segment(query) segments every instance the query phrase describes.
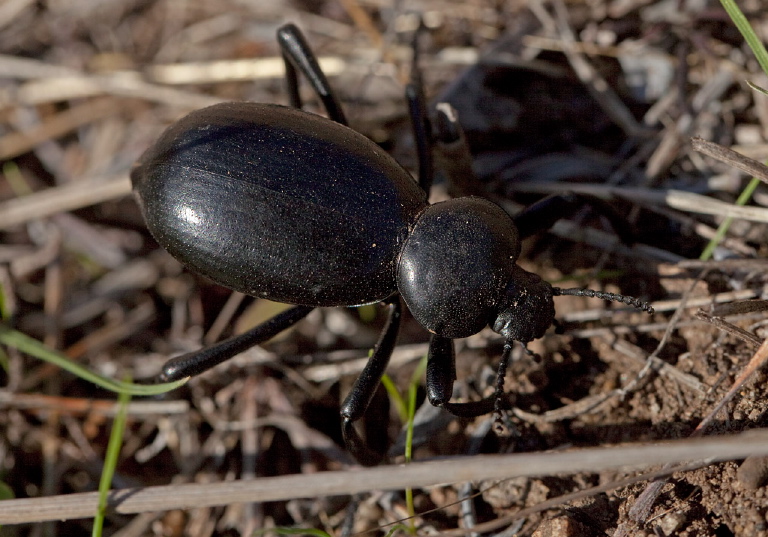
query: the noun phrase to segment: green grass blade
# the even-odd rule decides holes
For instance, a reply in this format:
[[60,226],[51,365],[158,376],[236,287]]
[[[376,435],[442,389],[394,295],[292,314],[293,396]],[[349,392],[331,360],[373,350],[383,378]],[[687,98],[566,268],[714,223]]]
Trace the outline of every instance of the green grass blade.
[[11,329],[0,323],[0,343],[16,348],[20,351],[57,366],[78,376],[83,379],[110,391],[118,393],[125,393],[135,396],[152,396],[168,392],[184,384],[186,379],[169,383],[145,385],[119,381],[102,376],[92,372],[73,362],[65,355],[49,348],[40,342],[20,332]]
[[0,282],[0,320],[7,321],[10,317],[10,312],[7,304],[8,300],[6,297],[6,293],[3,285]]
[[748,85],[754,90],[767,96],[768,96],[768,90],[765,89],[757,85],[750,81],[746,81],[747,85]]
[[406,462],[410,462],[412,455],[412,449],[414,426],[416,407],[416,401],[417,391],[423,376],[426,370],[428,356],[424,355],[420,360],[418,365],[414,371],[408,389],[407,424],[406,435],[405,458]]
[[[705,261],[711,258],[717,246],[723,239],[732,222],[733,217],[726,217],[720,225],[717,230],[714,237],[710,240],[706,247],[700,255],[700,260]],[[758,178],[753,178],[741,193],[738,199],[736,200],[735,205],[742,206],[746,204],[750,199],[757,187],[761,182]]]
[[739,9],[734,0],[721,0],[722,5],[742,35],[758,61],[763,71],[768,75],[768,53],[741,10]]
[[[417,391],[427,367],[428,356],[426,353],[420,361],[412,376],[408,389],[408,400],[406,438],[405,449],[405,463],[412,461],[414,427],[416,408],[416,403]],[[415,507],[413,497],[413,491],[410,487],[405,490],[407,510],[410,517],[409,526],[409,531],[412,535],[416,535],[415,518]]]
[[99,486],[99,502],[92,533],[93,537],[101,537],[108,503],[108,497],[113,477],[115,473],[121,449],[123,436],[127,420],[127,412],[130,395],[124,392],[119,394],[119,408],[113,423]]
[[15,495],[12,488],[8,484],[4,482],[0,481],[0,501],[15,498]]
[[406,531],[410,532],[410,529],[405,526],[401,524],[397,524],[393,526],[392,526],[388,532],[386,533],[385,537],[391,537],[398,531]]
[[389,396],[391,401],[394,405],[402,422],[406,423],[408,419],[408,415],[407,406],[403,398],[389,375],[384,374],[381,381]]

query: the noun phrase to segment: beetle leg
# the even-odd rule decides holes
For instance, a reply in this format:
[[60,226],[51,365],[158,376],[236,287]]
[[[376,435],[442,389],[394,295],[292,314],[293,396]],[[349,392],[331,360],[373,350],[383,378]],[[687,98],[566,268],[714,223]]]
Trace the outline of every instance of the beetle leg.
[[426,375],[427,396],[430,403],[434,406],[442,407],[449,402],[453,392],[453,384],[456,378],[454,345],[452,339],[433,334],[429,345]]
[[429,195],[433,179],[433,166],[432,151],[431,128],[429,119],[426,111],[427,107],[425,98],[421,84],[412,82],[407,85],[405,93],[409,110],[418,159],[419,186]]
[[521,239],[527,238],[538,232],[547,230],[557,221],[573,214],[586,204],[591,206],[608,219],[619,238],[626,244],[635,243],[634,234],[625,217],[609,204],[597,197],[585,194],[577,194],[569,192],[549,196],[528,207],[513,218]]
[[414,32],[412,46],[413,56],[410,76],[411,80],[406,86],[405,94],[418,158],[418,172],[419,186],[429,195],[434,176],[432,148],[433,150],[431,123],[429,119],[425,94],[419,64],[419,37],[424,28],[423,22],[420,21],[418,29]]
[[307,306],[295,306],[275,316],[267,321],[244,333],[230,338],[212,346],[193,352],[178,356],[167,361],[162,370],[161,379],[164,383],[200,374],[244,351],[273,337],[291,326],[308,315],[314,308]]
[[453,198],[468,196],[478,196],[482,194],[482,186],[472,167],[473,160],[464,131],[458,119],[458,113],[448,102],[439,102],[435,107],[434,135],[435,141],[435,165],[445,175],[448,188],[448,194]]
[[399,330],[402,308],[400,299],[398,296],[389,306],[389,315],[387,323],[371,356],[362,372],[357,379],[341,407],[342,431],[345,443],[352,454],[361,464],[368,466],[374,465],[381,461],[383,454],[378,453],[369,448],[356,431],[353,424],[363,417],[380,383],[393,351]]
[[286,79],[292,106],[300,109],[302,105],[298,85],[298,72],[302,73],[309,82],[321,100],[330,118],[339,123],[347,126],[347,120],[336,95],[320,67],[316,57],[300,30],[294,24],[286,24],[278,29],[277,39],[281,49],[286,69]]
[[[492,395],[479,401],[460,403],[455,403],[445,402],[441,406],[456,416],[471,418],[487,414],[493,411],[496,415],[496,423],[500,422],[502,411],[508,408],[508,404],[505,400],[504,381],[510,358],[513,342],[508,340],[504,346],[501,358],[498,367],[495,392]],[[429,375],[427,378],[428,385],[427,389],[430,394],[429,379]],[[428,363],[428,376],[429,374],[429,361]]]

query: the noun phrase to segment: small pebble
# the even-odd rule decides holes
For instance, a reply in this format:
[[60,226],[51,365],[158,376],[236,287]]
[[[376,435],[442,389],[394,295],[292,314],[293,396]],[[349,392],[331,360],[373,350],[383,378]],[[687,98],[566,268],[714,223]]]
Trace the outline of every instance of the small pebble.
[[744,488],[748,490],[755,490],[762,487],[768,480],[768,457],[762,456],[750,456],[741,464],[737,471],[737,478]]

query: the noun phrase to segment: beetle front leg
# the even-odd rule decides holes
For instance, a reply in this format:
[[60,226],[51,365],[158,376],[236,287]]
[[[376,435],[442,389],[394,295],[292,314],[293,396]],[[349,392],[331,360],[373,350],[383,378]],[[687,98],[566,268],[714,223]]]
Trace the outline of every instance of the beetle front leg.
[[355,382],[350,392],[341,406],[342,430],[345,443],[348,449],[359,462],[366,466],[372,466],[377,464],[383,459],[384,455],[369,448],[354,428],[354,423],[363,417],[380,383],[393,351],[399,330],[402,308],[400,299],[398,296],[389,306],[389,317],[375,348],[365,367]]
[[495,410],[500,413],[504,405],[503,379],[505,375],[511,349],[511,341],[506,346],[499,367],[497,378],[497,389],[493,395],[478,401],[459,403],[450,403],[453,390],[453,383],[456,377],[455,368],[455,353],[452,339],[433,335],[430,341],[426,374],[427,394],[429,400],[432,405],[444,408],[449,412],[459,417],[471,418],[487,414]]
[[452,339],[432,334],[430,341],[427,361],[426,378],[427,398],[433,406],[442,407],[449,402],[453,392],[453,384],[456,378],[454,345]]

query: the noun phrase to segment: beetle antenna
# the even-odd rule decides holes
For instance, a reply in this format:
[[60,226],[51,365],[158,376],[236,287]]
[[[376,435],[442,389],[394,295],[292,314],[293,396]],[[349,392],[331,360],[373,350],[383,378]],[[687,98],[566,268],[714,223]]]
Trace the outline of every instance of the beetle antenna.
[[579,296],[594,297],[610,301],[623,303],[642,310],[650,314],[654,313],[654,309],[650,304],[635,297],[607,292],[593,290],[591,289],[573,288],[565,289],[553,287],[552,292],[553,296]]

